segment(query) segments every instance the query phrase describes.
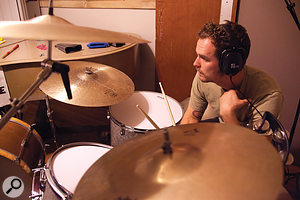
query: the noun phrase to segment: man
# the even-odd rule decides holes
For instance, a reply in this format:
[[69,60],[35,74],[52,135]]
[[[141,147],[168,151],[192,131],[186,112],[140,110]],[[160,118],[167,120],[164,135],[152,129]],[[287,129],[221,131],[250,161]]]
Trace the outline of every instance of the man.
[[225,24],[215,24],[210,22],[204,25],[203,29],[198,33],[199,37],[196,48],[197,57],[193,64],[196,68],[197,72],[193,81],[189,103],[188,107],[182,119],[181,124],[195,123],[201,120],[213,119],[217,119],[226,123],[252,127],[253,123],[262,117],[263,113],[267,111],[271,112],[274,116],[278,117],[282,108],[283,96],[281,90],[275,80],[269,76],[266,72],[245,65],[250,49],[250,40],[245,28],[236,23],[228,21],[227,20]]

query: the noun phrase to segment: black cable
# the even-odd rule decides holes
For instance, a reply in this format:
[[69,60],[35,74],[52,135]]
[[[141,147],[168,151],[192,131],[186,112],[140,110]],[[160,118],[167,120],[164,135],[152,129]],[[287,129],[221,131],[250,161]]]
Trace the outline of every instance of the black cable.
[[263,117],[263,116],[259,111],[250,101],[247,96],[238,89],[235,85],[232,80],[232,76],[230,76],[230,80],[235,90],[237,90],[243,97],[244,98],[247,100],[251,107],[253,107],[258,113],[261,117],[262,119]]
[[291,145],[293,138],[295,130],[299,116],[300,108],[300,99],[298,99],[298,103],[297,110],[295,115],[294,120],[290,133],[289,144]]

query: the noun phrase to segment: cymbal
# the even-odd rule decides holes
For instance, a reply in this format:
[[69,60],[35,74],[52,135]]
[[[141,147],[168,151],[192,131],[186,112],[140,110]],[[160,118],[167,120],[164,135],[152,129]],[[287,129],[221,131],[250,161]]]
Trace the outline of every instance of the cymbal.
[[73,98],[72,99],[68,99],[62,79],[59,73],[52,73],[49,78],[40,85],[40,89],[46,94],[51,97],[59,101],[74,105],[89,107],[93,107],[106,106],[116,104],[126,99],[132,95],[134,91],[134,84],[130,78],[124,73],[112,67],[97,63],[81,61],[70,61],[61,63],[68,65],[70,69],[69,73],[70,85]]
[[0,22],[0,32],[2,37],[9,38],[29,39],[42,40],[53,40],[72,41],[99,42],[134,43],[149,43],[149,41],[143,39],[137,36],[134,36],[130,34],[111,31],[80,26],[76,26],[64,19],[56,16],[48,15],[42,15],[29,20],[23,21],[6,21]]
[[204,199],[208,200],[215,199],[275,199],[282,186],[283,170],[279,155],[271,144],[264,138],[252,131],[243,127],[212,123],[198,123],[167,128],[173,153],[164,153],[162,149],[165,135],[164,130],[153,131],[148,134],[138,136],[114,148],[94,163],[86,172],[78,184],[72,200],[117,199],[161,200],[170,199],[180,200],[185,199],[193,200]]

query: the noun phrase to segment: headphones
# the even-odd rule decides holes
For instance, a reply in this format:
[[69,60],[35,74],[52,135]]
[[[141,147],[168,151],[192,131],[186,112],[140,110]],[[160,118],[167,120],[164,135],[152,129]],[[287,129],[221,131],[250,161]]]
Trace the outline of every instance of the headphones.
[[245,49],[241,47],[242,46],[237,43],[239,43],[233,32],[229,26],[231,26],[226,24],[221,24],[225,29],[226,32],[229,33],[230,37],[230,47],[222,51],[219,62],[219,66],[221,71],[227,75],[232,76],[236,75],[237,73],[241,71],[245,64]]

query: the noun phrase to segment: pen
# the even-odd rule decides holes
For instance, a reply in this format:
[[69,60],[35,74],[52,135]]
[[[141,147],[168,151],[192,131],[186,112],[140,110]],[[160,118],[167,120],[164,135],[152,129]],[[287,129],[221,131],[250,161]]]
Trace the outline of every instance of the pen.
[[0,44],[2,44],[6,42],[6,40],[0,40]]
[[20,46],[18,44],[16,45],[9,51],[4,55],[3,54],[2,59],[4,59],[6,57],[16,49]]

